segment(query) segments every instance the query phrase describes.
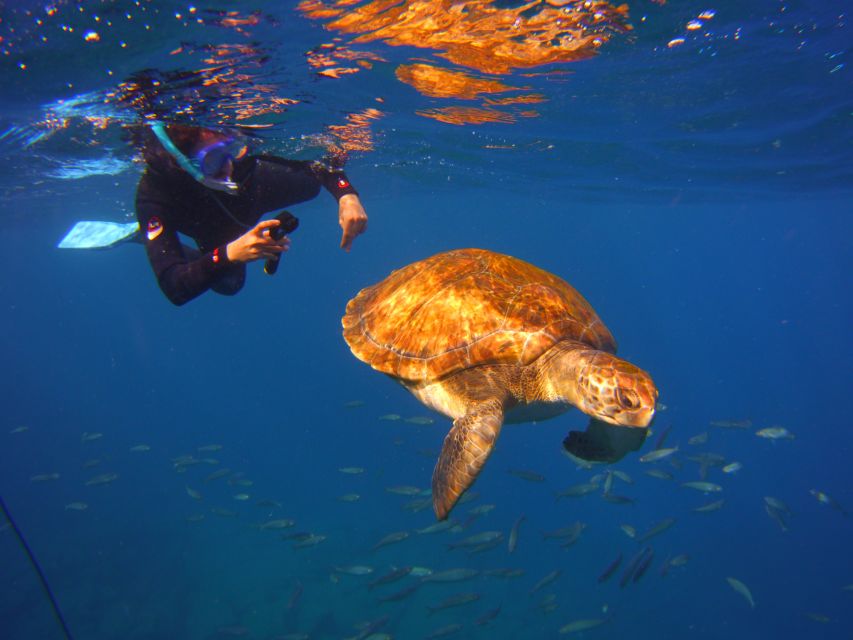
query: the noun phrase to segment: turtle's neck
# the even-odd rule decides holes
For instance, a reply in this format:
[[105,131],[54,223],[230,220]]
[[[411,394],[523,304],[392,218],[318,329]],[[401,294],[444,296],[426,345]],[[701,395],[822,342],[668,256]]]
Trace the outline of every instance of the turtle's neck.
[[530,366],[530,375],[525,377],[524,391],[530,401],[565,402],[577,407],[580,401],[578,386],[579,375],[592,357],[600,351],[578,341],[563,340],[556,344],[545,354]]

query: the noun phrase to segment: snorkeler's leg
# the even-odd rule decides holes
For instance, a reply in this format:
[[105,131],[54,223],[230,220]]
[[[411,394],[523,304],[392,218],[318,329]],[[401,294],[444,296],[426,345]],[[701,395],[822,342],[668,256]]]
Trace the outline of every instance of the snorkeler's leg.
[[228,268],[211,286],[211,290],[222,295],[234,295],[242,289],[245,283],[246,268],[245,264],[236,264]]
[[[234,295],[242,289],[245,283],[245,277],[246,271],[245,264],[231,264],[222,271],[224,272],[211,283],[210,289],[218,294],[230,296]],[[191,261],[203,255],[201,250],[182,245],[183,249]]]

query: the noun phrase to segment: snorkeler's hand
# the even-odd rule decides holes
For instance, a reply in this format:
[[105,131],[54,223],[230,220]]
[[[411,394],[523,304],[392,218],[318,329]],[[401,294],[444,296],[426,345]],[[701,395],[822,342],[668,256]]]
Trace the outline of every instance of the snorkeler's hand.
[[367,215],[357,195],[355,194],[346,194],[339,199],[339,223],[343,231],[340,247],[346,251],[349,251],[355,238],[367,229]]
[[261,222],[252,229],[227,245],[227,256],[229,261],[237,263],[246,263],[262,259],[276,258],[283,252],[290,249],[290,238],[285,236],[278,240],[271,237],[269,231],[281,224],[277,218]]

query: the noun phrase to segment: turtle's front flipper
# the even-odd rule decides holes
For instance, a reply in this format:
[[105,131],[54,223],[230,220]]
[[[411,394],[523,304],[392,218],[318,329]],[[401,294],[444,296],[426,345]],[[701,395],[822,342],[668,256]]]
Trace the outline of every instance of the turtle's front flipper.
[[446,437],[432,477],[432,490],[434,510],[439,520],[445,519],[463,492],[473,483],[492,451],[503,424],[504,413],[501,403],[495,399],[475,405],[468,414],[455,420],[452,428]]
[[590,462],[613,463],[621,459],[629,452],[638,450],[645,440],[649,429],[643,428],[614,425],[595,419],[591,419],[585,432],[571,431],[563,442],[564,447],[567,452],[576,457]]

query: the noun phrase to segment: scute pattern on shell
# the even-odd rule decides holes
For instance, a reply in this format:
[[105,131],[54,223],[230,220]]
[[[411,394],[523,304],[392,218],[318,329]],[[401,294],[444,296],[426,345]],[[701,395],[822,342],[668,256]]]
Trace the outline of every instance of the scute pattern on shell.
[[586,300],[570,285],[556,276],[517,258],[480,249],[461,249],[438,254],[395,271],[378,284],[364,289],[348,303],[342,322],[344,337],[355,356],[380,371],[410,381],[434,380],[468,367],[485,364],[529,364],[562,339],[577,340],[597,349],[615,353],[615,340]]

